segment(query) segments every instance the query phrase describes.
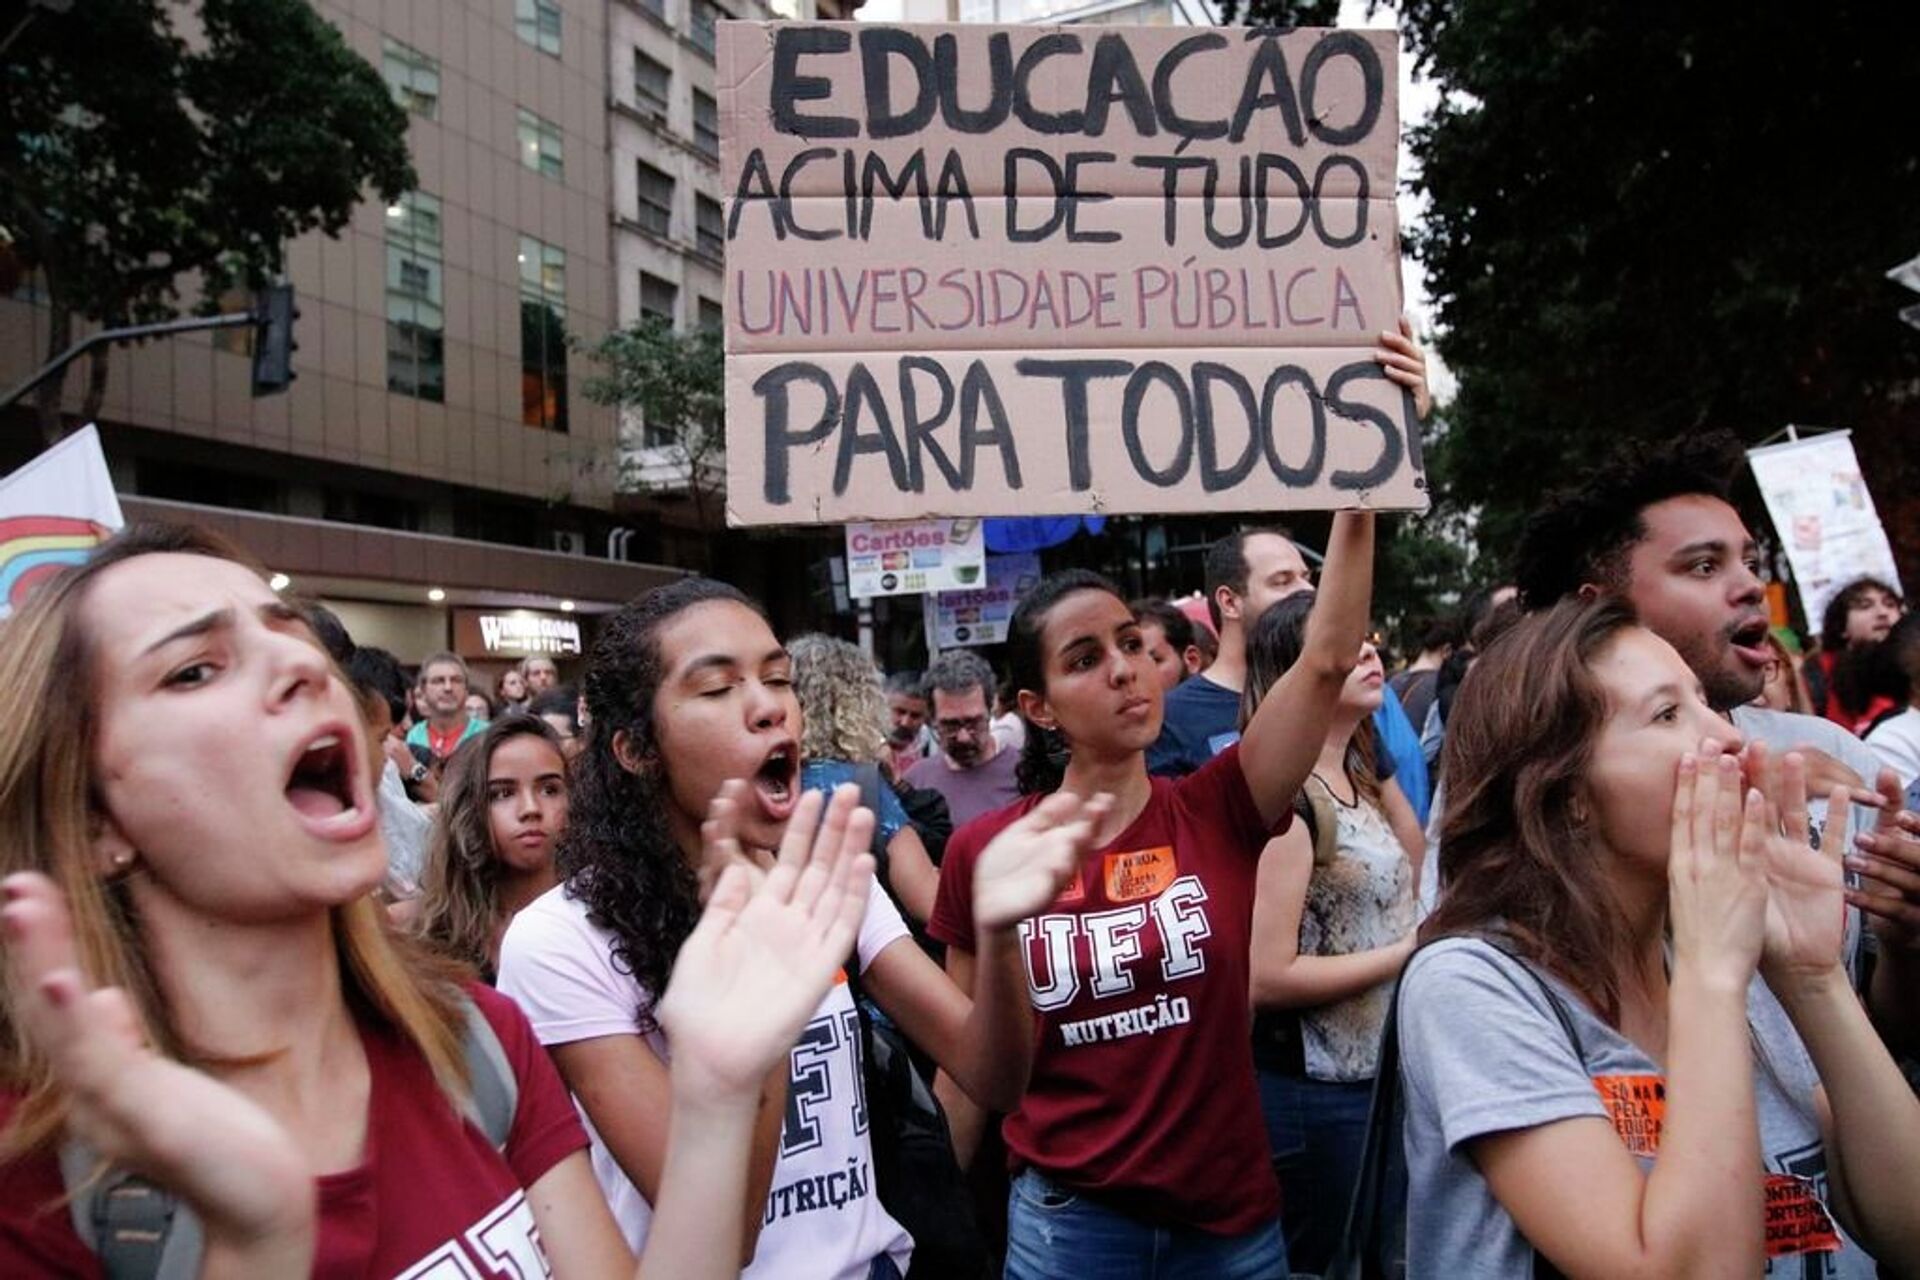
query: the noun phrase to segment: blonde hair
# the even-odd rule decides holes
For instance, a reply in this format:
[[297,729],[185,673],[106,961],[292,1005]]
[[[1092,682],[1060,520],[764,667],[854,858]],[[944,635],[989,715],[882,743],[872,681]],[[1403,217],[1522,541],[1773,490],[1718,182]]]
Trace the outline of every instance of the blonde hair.
[[787,647],[793,663],[794,689],[804,714],[803,757],[809,761],[833,760],[859,764],[881,761],[887,753],[886,727],[889,715],[881,673],[871,658],[851,643],[815,632],[795,638]]
[[[50,877],[65,895],[81,967],[90,984],[124,989],[147,1042],[166,1057],[204,1067],[231,1064],[188,1045],[168,1013],[131,895],[123,882],[102,879],[92,852],[100,815],[92,758],[98,725],[91,674],[95,662],[79,617],[90,585],[107,568],[144,555],[166,553],[201,555],[261,570],[244,552],[216,535],[188,526],[136,524],[103,544],[90,561],[44,582],[0,628],[0,832],[0,875],[34,870]],[[384,1023],[419,1048],[455,1109],[465,1107],[469,1086],[462,1044],[463,1015],[450,971],[389,932],[381,906],[369,896],[330,910],[346,998],[357,1015]],[[0,1011],[0,1087],[23,1097],[0,1143],[0,1159],[54,1143],[65,1133],[67,1099],[49,1063],[22,1034],[10,993]]]

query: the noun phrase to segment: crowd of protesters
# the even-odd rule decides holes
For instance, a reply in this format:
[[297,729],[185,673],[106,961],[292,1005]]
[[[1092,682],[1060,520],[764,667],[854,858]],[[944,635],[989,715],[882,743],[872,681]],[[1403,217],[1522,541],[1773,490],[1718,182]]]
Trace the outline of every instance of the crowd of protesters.
[[[136,526],[36,592],[0,630],[0,796],[7,1000],[0,1028],[0,1275],[832,1277],[1746,1276],[1920,1275],[1920,1103],[1901,1067],[1920,1047],[1920,625],[1887,583],[1865,578],[1836,592],[1812,644],[1771,622],[1754,539],[1728,496],[1738,454],[1717,437],[1630,447],[1535,512],[1504,586],[1408,630],[1406,661],[1389,664],[1373,615],[1374,517],[1337,513],[1318,573],[1283,529],[1252,525],[1209,549],[1198,606],[1134,599],[1085,570],[1048,575],[1018,601],[999,670],[968,649],[890,675],[844,639],[777,636],[755,600],[704,578],[664,586],[605,618],[576,689],[535,658],[483,688],[456,654],[432,654],[414,671],[274,593],[242,551],[195,529]],[[1381,364],[1424,401],[1419,350],[1383,334]]]

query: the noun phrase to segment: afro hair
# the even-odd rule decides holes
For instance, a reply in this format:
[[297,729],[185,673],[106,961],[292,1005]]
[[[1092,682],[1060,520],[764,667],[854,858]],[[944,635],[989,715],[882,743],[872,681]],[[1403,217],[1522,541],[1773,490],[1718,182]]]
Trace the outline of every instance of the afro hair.
[[1742,452],[1731,433],[1716,432],[1661,441],[1627,441],[1578,485],[1551,492],[1526,522],[1515,557],[1513,577],[1522,603],[1528,611],[1546,609],[1590,583],[1618,586],[1624,577],[1626,554],[1647,534],[1643,514],[1648,507],[1673,498],[1698,495],[1728,501]]

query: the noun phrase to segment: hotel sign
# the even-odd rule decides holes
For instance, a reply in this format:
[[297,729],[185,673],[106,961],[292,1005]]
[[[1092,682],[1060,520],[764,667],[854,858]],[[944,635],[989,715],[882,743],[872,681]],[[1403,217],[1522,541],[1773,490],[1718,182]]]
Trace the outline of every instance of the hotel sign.
[[569,657],[581,655],[584,650],[580,623],[575,617],[531,610],[489,611],[463,609],[454,611],[455,648],[465,658],[521,658],[533,656]]

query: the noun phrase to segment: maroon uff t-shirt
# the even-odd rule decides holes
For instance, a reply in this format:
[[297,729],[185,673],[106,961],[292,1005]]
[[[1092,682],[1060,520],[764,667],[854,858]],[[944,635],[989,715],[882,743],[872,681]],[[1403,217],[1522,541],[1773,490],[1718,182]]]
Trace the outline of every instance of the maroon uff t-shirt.
[[[1234,745],[1183,779],[1151,778],[1152,796],[1136,820],[1112,842],[1090,854],[1055,904],[1020,927],[1031,1001],[1037,1015],[1037,1044],[1029,1090],[1003,1127],[1014,1168],[1030,1167],[1144,1221],[1239,1235],[1275,1220],[1281,1207],[1258,1102],[1249,1038],[1249,949],[1258,857],[1271,833],[1252,800]],[[1034,807],[1041,797],[1030,797],[963,827],[950,839],[928,933],[950,946],[973,950],[972,877],[977,858],[993,836]]]
[[[516,1005],[489,989],[473,985],[468,991],[495,1030],[518,1082],[518,1105],[504,1153],[448,1104],[423,1057],[390,1031],[362,1029],[371,1076],[365,1162],[356,1169],[319,1179],[320,1222],[314,1276],[342,1280],[405,1275],[426,1280],[548,1275],[525,1190],[569,1154],[587,1147],[587,1138],[559,1076]],[[99,1260],[73,1231],[56,1157],[44,1154],[0,1166],[0,1276],[101,1276]],[[0,1126],[10,1118],[18,1097],[0,1098]]]

